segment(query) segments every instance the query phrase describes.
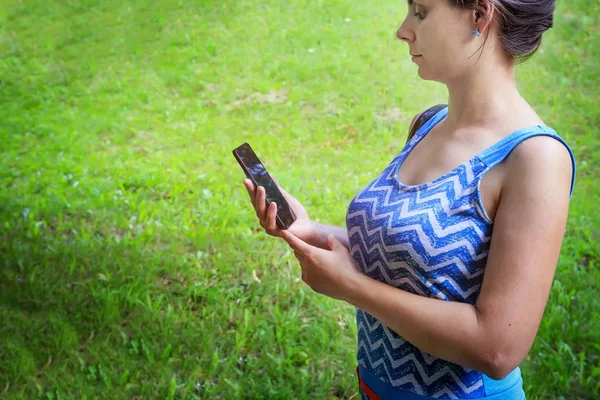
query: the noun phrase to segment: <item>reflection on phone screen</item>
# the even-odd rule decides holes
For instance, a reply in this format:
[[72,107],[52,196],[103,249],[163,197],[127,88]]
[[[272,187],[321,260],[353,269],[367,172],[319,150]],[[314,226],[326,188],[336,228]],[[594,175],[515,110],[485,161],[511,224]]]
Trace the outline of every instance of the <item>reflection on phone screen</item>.
[[294,219],[288,207],[283,206],[287,203],[266,169],[260,161],[252,149],[247,145],[242,145],[237,150],[237,154],[240,160],[245,166],[252,177],[256,182],[258,186],[263,186],[265,189],[266,197],[269,202],[276,202],[278,210],[278,216],[289,224],[294,221]]

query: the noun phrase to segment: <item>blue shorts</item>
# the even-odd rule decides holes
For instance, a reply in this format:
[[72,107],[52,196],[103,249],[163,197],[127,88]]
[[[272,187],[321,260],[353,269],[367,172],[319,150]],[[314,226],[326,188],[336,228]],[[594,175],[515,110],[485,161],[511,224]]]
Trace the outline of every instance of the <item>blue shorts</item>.
[[[396,389],[390,386],[382,381],[368,370],[359,366],[357,372],[361,396],[363,400],[439,400],[432,397],[419,395],[414,393]],[[517,367],[507,378],[515,382],[510,387],[500,392],[496,391],[488,396],[468,399],[471,400],[525,400],[526,398],[523,389],[523,383],[519,369]],[[486,377],[488,381],[486,384],[486,388],[494,385],[494,381]]]

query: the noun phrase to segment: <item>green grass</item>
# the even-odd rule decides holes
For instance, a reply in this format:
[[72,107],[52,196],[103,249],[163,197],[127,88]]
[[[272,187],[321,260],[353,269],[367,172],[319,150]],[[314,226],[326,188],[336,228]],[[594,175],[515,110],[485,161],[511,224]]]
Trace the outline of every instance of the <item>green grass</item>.
[[[285,244],[259,233],[241,181],[243,176],[230,150],[244,141],[250,142],[283,186],[303,202],[315,220],[343,226],[347,202],[382,169],[402,147],[411,117],[424,107],[447,100],[442,86],[419,80],[403,46],[393,35],[406,10],[402,1],[186,1],[43,1],[1,0],[0,9],[0,399],[51,399],[349,398],[355,394],[355,327],[352,307],[314,294],[300,281],[299,266]],[[564,246],[551,296],[537,339],[522,369],[529,399],[591,399],[600,396],[599,252],[600,150],[598,105],[599,2],[573,0],[559,5],[554,28],[547,33],[542,52],[518,69],[520,90],[545,120],[573,146],[579,169]]]

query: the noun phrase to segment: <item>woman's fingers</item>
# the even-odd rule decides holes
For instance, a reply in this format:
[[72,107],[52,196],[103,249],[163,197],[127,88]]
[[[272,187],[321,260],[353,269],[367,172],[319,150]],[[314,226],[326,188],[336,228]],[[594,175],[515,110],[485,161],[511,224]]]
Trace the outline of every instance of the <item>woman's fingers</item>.
[[257,212],[257,216],[261,222],[265,222],[266,218],[266,193],[264,187],[259,186],[256,192],[256,197],[254,205]]
[[256,196],[252,181],[249,179],[245,179],[244,178],[243,183],[247,191],[251,201],[251,202],[254,208],[255,206],[255,198]]
[[272,202],[269,206],[267,213],[266,227],[269,232],[275,232],[277,229],[276,217],[277,211],[277,207],[276,203]]
[[259,187],[255,189],[252,181],[248,179],[244,179],[243,182],[246,189],[250,198],[252,204],[255,209],[258,219],[262,222],[266,219],[265,213],[266,209],[265,202],[265,197],[266,195],[263,187]]
[[270,203],[267,207],[266,202],[266,192],[264,187],[260,186],[255,190],[252,181],[244,178],[243,183],[246,188],[260,224],[268,234],[278,236],[278,228],[276,219],[277,211],[277,207],[276,203]]

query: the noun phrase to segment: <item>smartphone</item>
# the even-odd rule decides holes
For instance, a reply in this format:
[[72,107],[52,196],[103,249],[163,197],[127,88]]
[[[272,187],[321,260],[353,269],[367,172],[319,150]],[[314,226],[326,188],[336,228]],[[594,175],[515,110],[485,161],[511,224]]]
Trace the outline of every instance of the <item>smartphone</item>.
[[276,220],[281,229],[288,229],[291,224],[296,220],[296,216],[279,189],[264,166],[248,143],[244,143],[233,150],[233,154],[248,178],[253,182],[255,190],[260,186],[265,187],[266,197],[266,205],[269,206],[271,202],[275,202],[277,206]]

